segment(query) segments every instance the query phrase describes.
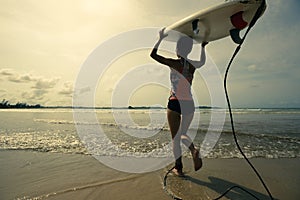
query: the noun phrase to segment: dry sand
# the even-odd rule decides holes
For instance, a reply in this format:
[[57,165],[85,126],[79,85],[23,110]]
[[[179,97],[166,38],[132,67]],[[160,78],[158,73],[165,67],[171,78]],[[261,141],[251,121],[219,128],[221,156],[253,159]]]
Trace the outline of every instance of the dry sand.
[[[108,200],[112,199],[117,200],[154,199],[167,200],[171,199],[162,188],[163,177],[167,169],[167,167],[158,171],[144,174],[132,174],[116,171],[105,166],[92,157],[85,155],[77,155],[54,153],[43,153],[27,151],[0,151],[0,200],[19,199],[61,199],[65,200],[82,199],[99,199]],[[193,172],[191,160],[185,159],[184,164],[185,178],[176,177],[170,174],[167,180],[167,189],[185,200],[194,199],[212,199],[216,198],[228,188],[234,185],[239,185],[251,192],[260,199],[269,199],[260,182],[243,159],[204,159],[204,166],[199,172]],[[297,200],[300,196],[300,177],[299,173],[300,165],[300,158],[292,159],[251,159],[265,181],[275,199],[290,200]],[[221,199],[255,199],[238,188],[237,188],[236,188]]]

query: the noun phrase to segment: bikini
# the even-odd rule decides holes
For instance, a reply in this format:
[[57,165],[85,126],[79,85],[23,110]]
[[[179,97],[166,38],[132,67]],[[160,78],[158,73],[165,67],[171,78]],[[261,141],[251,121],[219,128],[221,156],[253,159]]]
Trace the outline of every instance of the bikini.
[[182,59],[180,61],[182,65],[182,67],[178,70],[171,68],[170,76],[171,86],[171,95],[170,95],[167,108],[180,114],[189,114],[194,112],[195,110],[194,102],[192,97],[191,90],[191,86],[193,78],[193,74],[196,68],[190,69],[190,65],[186,60]]

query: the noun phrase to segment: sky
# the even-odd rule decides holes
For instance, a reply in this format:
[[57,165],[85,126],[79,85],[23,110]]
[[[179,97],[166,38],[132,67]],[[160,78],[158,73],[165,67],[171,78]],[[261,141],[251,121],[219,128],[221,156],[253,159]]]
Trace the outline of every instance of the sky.
[[[29,104],[39,104],[47,106],[71,106],[75,82],[83,64],[91,53],[100,45],[111,38],[119,34],[140,28],[155,27],[165,27],[200,10],[223,2],[223,0],[163,0],[64,0],[60,1],[56,0],[0,0],[0,86],[0,99],[8,99],[10,103],[25,102]],[[300,74],[299,59],[300,41],[298,37],[300,33],[299,13],[300,5],[299,0],[268,0],[266,12],[249,34],[238,56],[232,66],[228,80],[228,90],[233,107],[262,108],[268,107],[289,108],[300,108]],[[114,61],[104,77],[99,81],[95,98],[95,106],[111,106],[112,95],[116,87],[116,82],[133,66],[151,63],[157,66],[157,63],[149,58],[150,49],[144,49],[120,57]],[[136,90],[128,100],[128,104],[135,106],[148,105],[165,105],[169,94],[168,89],[157,84],[142,86]],[[236,46],[229,37],[209,43],[207,47],[207,53],[222,75]],[[201,77],[195,77],[195,84],[199,88],[195,90],[199,105],[210,105],[211,101],[209,93]],[[163,69],[159,76],[170,76]]]

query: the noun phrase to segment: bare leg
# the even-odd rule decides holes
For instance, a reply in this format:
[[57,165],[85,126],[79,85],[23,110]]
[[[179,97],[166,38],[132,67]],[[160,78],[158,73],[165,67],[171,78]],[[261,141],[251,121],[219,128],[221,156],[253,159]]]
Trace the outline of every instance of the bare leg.
[[199,156],[199,152],[195,147],[190,137],[186,134],[189,127],[193,118],[194,114],[195,113],[191,113],[191,114],[184,115],[183,114],[180,128],[181,138],[181,139],[184,145],[188,147],[190,150],[193,158],[194,166],[195,171],[199,170],[202,166],[202,161]]
[[188,114],[182,115],[182,118],[180,126],[181,139],[184,145],[188,147],[192,152],[193,150],[194,152],[195,148],[193,144],[192,141],[188,135],[186,134],[193,118],[194,114],[192,113],[190,114]]
[[179,130],[181,119],[181,115],[178,113],[169,109],[167,111],[167,116],[170,129],[172,137],[173,145],[173,153],[176,160],[174,173],[178,175],[183,175],[182,171],[182,167],[181,152],[182,154],[180,143],[180,135]]

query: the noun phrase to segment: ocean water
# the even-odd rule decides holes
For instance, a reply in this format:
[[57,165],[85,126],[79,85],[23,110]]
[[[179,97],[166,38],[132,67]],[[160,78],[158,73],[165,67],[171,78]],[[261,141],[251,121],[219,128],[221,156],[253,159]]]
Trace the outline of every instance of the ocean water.
[[[72,109],[2,109],[0,113],[0,149],[5,150],[26,150],[44,152],[56,152],[68,154],[91,154],[96,152],[100,155],[107,155],[120,156],[119,153],[122,152],[122,156],[140,156],[157,157],[170,156],[172,151],[170,145],[170,135],[168,125],[166,119],[166,110],[162,109],[129,110],[123,109],[116,110],[104,109],[92,110],[82,109],[76,111],[82,113],[82,119],[74,121]],[[238,140],[245,154],[250,158],[256,157],[269,158],[300,158],[300,109],[233,109],[234,122]],[[207,134],[214,134],[209,130],[209,125],[211,121],[212,113],[226,112],[226,117],[222,131],[211,151],[204,157],[215,158],[231,158],[242,157],[237,149],[232,136],[231,127],[227,111],[215,109],[201,109],[196,111],[195,118],[198,123],[191,125],[189,132],[197,133],[194,139],[195,146],[202,148],[207,144],[202,143]],[[91,152],[81,134],[78,133],[78,126],[83,126],[93,131],[95,127],[100,127],[106,137],[103,141],[96,140],[95,151]],[[98,121],[91,121],[84,117],[89,112],[94,113]],[[93,140],[93,135],[87,134]]]

